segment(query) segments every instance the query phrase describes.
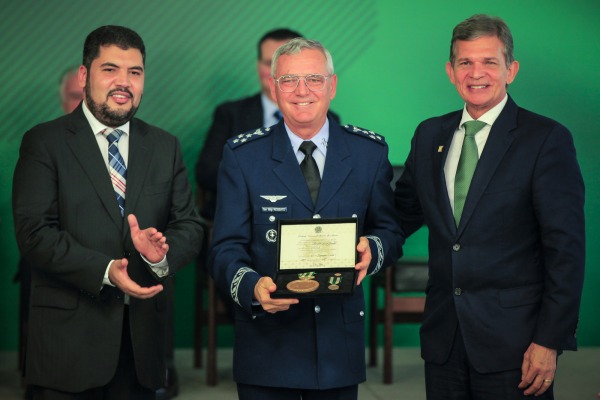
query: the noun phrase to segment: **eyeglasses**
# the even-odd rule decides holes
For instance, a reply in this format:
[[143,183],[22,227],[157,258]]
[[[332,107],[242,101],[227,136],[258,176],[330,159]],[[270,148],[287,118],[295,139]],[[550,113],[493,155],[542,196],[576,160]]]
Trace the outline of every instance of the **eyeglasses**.
[[327,76],[319,74],[310,74],[305,76],[293,75],[285,75],[275,80],[277,83],[280,91],[287,93],[295,91],[297,87],[300,80],[303,80],[305,84],[310,91],[319,91],[324,89],[326,81],[331,76]]

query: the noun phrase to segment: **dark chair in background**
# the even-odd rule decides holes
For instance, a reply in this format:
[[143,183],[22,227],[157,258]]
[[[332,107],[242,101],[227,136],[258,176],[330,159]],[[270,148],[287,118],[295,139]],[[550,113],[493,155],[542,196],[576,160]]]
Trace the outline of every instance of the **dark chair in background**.
[[[206,359],[206,382],[208,386],[215,386],[217,383],[217,327],[220,325],[232,324],[232,311],[225,306],[218,293],[213,280],[207,273],[207,261],[212,230],[212,224],[206,222],[205,227],[205,236],[203,246],[203,250],[197,259],[196,268],[195,299],[194,334],[194,368],[203,368],[203,358],[204,338],[203,331],[206,326],[206,348],[207,352]],[[230,307],[233,307],[233,301],[231,301]]]
[[[416,323],[421,322],[425,304],[425,290],[428,278],[428,266],[426,257],[416,259],[400,259],[397,264],[386,269],[383,273],[371,277],[370,298],[370,313],[369,331],[370,335],[369,356],[369,366],[377,366],[378,337],[377,328],[379,324],[384,323],[383,368],[383,382],[389,385],[392,381],[393,323]],[[384,291],[383,307],[379,306],[379,296],[380,290]]]

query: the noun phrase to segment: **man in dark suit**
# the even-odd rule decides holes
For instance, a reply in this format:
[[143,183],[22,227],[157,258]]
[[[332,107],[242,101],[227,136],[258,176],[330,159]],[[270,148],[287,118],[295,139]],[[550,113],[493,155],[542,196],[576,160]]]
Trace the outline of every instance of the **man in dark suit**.
[[[236,135],[250,130],[273,125],[277,123],[281,115],[275,99],[271,97],[269,82],[272,57],[276,49],[291,39],[301,37],[300,33],[285,28],[281,28],[265,33],[258,43],[257,73],[261,86],[261,92],[249,97],[220,104],[214,111],[213,120],[206,137],[196,165],[196,179],[200,193],[199,200],[200,215],[209,221],[213,221],[216,203],[217,177],[218,168],[222,158],[223,148],[228,139]],[[339,117],[334,113],[330,112],[330,116],[339,122]]]
[[[274,55],[270,89],[284,117],[277,125],[249,132],[227,142],[219,174],[219,192],[209,269],[218,286],[231,295],[237,305],[235,319],[234,373],[240,399],[356,399],[358,384],[365,380],[364,339],[364,299],[361,285],[352,295],[310,299],[277,299],[270,296],[277,288],[273,281],[276,272],[277,224],[278,219],[350,217],[358,218],[358,283],[369,273],[374,273],[398,259],[401,234],[396,223],[391,187],[392,169],[388,159],[388,148],[382,137],[374,133],[349,126],[342,127],[327,116],[328,107],[336,92],[337,79],[329,53],[319,42],[297,38],[280,47]],[[312,154],[320,181],[319,188],[314,187],[311,195],[300,165],[305,159],[300,147],[305,143],[317,147]]]
[[[453,34],[450,60],[446,65],[447,74],[465,103],[464,109],[424,121],[417,128],[403,174],[396,186],[396,203],[403,229],[408,235],[424,224],[429,228],[429,278],[425,311],[421,332],[422,357],[425,361],[427,399],[516,399],[534,395],[551,400],[558,353],[577,348],[575,339],[584,271],[585,247],[584,216],[584,187],[570,132],[557,122],[518,107],[506,91],[518,72],[519,64],[513,57],[513,41],[509,28],[500,18],[476,15],[456,25]],[[474,123],[481,129],[474,135],[470,128]]]
[[166,132],[133,117],[140,103],[144,86],[145,47],[141,38],[129,28],[105,25],[89,34],[84,44],[83,63],[79,70],[79,84],[85,89],[84,100],[73,113],[34,127],[23,138],[13,183],[13,211],[17,241],[22,255],[32,266],[32,285],[26,365],[26,381],[33,386],[33,399],[154,399],[155,391],[164,383],[167,298],[162,290],[172,283],[169,277],[197,256],[203,232],[196,212],[178,140]]

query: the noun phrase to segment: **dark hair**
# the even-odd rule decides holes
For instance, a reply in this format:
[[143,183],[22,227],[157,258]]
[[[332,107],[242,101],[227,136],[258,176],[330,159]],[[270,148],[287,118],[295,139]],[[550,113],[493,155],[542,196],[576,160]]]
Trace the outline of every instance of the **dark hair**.
[[450,63],[454,66],[455,58],[455,43],[457,40],[466,41],[473,40],[485,36],[496,36],[503,43],[505,60],[507,68],[514,60],[514,48],[512,35],[510,30],[506,23],[500,18],[482,14],[476,14],[458,24],[453,31],[450,50]]
[[89,70],[94,59],[99,56],[101,46],[106,46],[115,45],[124,50],[131,48],[140,50],[144,64],[145,62],[145,46],[141,37],[134,31],[128,28],[120,26],[108,25],[98,28],[90,33],[85,40],[83,52],[83,65]]
[[270,39],[275,41],[279,41],[290,40],[298,37],[302,37],[301,33],[285,28],[280,28],[268,32],[264,34],[261,38],[258,43],[258,60],[260,60],[262,55],[261,52],[261,46],[265,41]]

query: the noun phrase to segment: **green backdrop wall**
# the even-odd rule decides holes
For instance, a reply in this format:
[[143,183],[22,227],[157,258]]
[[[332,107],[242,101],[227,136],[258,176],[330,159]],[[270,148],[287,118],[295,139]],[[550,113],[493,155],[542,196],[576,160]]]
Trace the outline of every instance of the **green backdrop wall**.
[[[580,345],[600,346],[600,296],[596,290],[600,285],[600,251],[595,239],[600,235],[600,180],[598,172],[600,84],[598,64],[600,60],[600,0],[465,0],[460,2],[383,0],[302,0],[294,1],[260,0],[172,0],[89,1],[55,0],[3,0],[0,28],[0,241],[4,279],[0,280],[0,350],[17,348],[18,286],[10,280],[16,270],[18,254],[13,232],[11,210],[11,182],[21,137],[29,127],[60,115],[57,87],[59,75],[67,66],[80,64],[83,40],[90,31],[103,24],[124,24],[139,32],[147,44],[146,91],[138,116],[177,135],[182,142],[186,165],[192,170],[216,103],[251,94],[258,90],[255,68],[256,42],[265,31],[286,25],[322,42],[331,50],[339,80],[337,95],[331,106],[347,122],[382,133],[389,141],[391,162],[403,163],[414,128],[422,119],[461,108],[463,104],[445,75],[444,65],[448,57],[450,34],[456,23],[473,14],[482,12],[502,16],[511,28],[516,42],[515,53],[522,66],[510,92],[519,105],[561,121],[572,130],[587,188],[586,212],[588,241],[587,267],[579,333]],[[190,267],[178,275],[176,295],[176,333],[178,347],[192,346],[193,287],[194,269]],[[395,345],[416,345],[418,341],[416,326],[396,328]],[[426,254],[426,232],[420,232],[409,240],[404,251],[409,255]]]

